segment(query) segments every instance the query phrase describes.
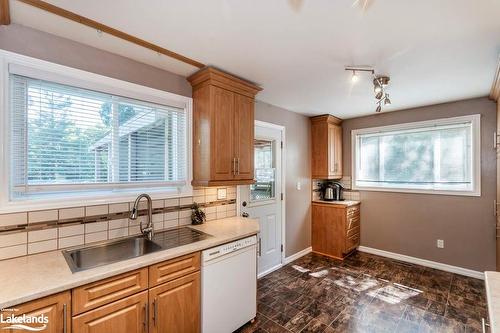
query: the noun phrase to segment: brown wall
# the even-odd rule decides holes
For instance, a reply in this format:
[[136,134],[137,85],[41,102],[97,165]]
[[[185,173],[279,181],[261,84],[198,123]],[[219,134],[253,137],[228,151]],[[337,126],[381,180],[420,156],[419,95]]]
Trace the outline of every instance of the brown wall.
[[[257,101],[255,111],[255,119],[280,125],[286,127],[286,182],[285,186],[286,200],[286,248],[285,255],[289,256],[294,254],[311,246],[311,219],[310,214],[311,200],[310,159],[310,123],[309,118],[298,114],[263,102]],[[296,189],[297,180],[301,182],[301,190]]]
[[56,63],[138,84],[186,96],[191,96],[191,87],[185,77],[166,71],[108,52],[67,39],[19,25],[13,24],[7,26],[0,26],[0,48],[9,51]]
[[[474,99],[376,115],[345,120],[343,124],[344,172],[346,176],[351,175],[351,130],[355,129],[474,114],[481,114],[481,197],[474,197],[361,191],[361,245],[480,271],[495,269],[495,220],[493,207],[496,196],[496,155],[492,147],[493,133],[496,129],[496,104],[486,98]],[[445,249],[437,249],[436,239],[444,239]]]

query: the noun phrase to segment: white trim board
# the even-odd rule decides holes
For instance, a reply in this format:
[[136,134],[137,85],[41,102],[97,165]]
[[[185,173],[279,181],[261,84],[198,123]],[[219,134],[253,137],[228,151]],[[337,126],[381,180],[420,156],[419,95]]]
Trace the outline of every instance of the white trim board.
[[312,252],[312,247],[309,247],[307,248],[289,256],[284,258],[284,264],[287,264],[295,260]]
[[484,280],[484,273],[482,272],[472,270],[455,266],[432,261],[428,260],[405,255],[396,253],[373,248],[363,246],[359,246],[358,249],[359,251],[393,259],[419,265],[453,273],[479,279]]
[[283,267],[283,264],[279,264],[265,271],[260,273],[257,275],[257,279],[259,279],[279,269]]

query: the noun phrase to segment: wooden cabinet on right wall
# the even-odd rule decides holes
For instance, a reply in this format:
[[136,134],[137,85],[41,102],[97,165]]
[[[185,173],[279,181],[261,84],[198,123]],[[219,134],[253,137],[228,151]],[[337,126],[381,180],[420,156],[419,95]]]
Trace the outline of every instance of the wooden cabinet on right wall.
[[312,179],[338,179],[342,178],[342,132],[341,121],[340,119],[330,115],[311,117],[312,154]]

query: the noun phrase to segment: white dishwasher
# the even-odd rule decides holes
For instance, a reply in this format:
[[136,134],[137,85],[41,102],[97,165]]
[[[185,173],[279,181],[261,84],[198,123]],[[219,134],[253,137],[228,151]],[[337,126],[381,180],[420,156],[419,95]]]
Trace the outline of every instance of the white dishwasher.
[[206,250],[202,252],[202,333],[230,333],[256,317],[257,260],[256,249],[256,236],[253,236]]

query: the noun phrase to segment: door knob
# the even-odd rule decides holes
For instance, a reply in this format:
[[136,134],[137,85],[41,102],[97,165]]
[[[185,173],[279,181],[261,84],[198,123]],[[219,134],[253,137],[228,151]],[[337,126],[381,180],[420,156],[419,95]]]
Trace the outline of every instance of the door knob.
[[243,207],[246,207],[247,206],[247,202],[245,201],[243,201],[242,204]]
[[242,212],[241,216],[242,214],[242,217],[247,218],[249,217],[249,214],[246,212]]

